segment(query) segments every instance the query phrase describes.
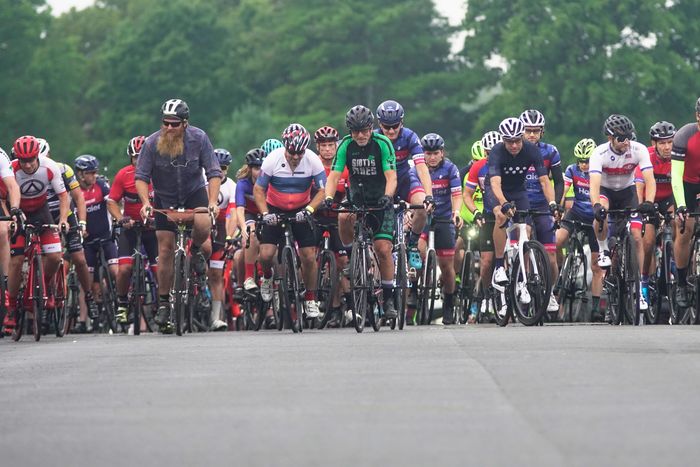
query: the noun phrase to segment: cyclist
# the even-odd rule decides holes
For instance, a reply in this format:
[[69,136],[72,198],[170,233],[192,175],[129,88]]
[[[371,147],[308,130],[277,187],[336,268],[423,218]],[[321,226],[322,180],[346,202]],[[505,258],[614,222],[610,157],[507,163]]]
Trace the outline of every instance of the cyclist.
[[[316,214],[316,222],[328,229],[330,236],[330,247],[336,257],[336,271],[341,279],[341,286],[336,288],[336,295],[332,298],[331,309],[326,311],[333,313],[332,316],[338,316],[338,310],[340,306],[340,296],[341,292],[349,293],[349,281],[340,273],[346,266],[348,262],[347,252],[340,238],[338,231],[338,214],[328,209],[320,209]],[[323,126],[314,133],[317,150],[323,164],[326,177],[330,176],[333,161],[338,147],[339,133],[335,128],[328,126]],[[338,180],[334,202],[341,202],[345,196],[346,185],[350,176],[346,167],[341,174]],[[319,235],[323,231],[319,229]],[[318,238],[319,244],[322,239]]]
[[[679,129],[673,138],[672,157],[672,187],[677,209],[678,222],[676,239],[674,245],[674,254],[678,275],[677,302],[680,307],[685,308],[689,305],[688,300],[688,288],[687,279],[689,258],[692,250],[691,244],[695,223],[695,218],[688,216],[688,212],[698,212],[698,196],[700,192],[700,97],[695,103],[695,122],[688,123]],[[686,228],[682,229],[684,223]]]
[[[237,219],[237,224],[240,228],[242,245],[244,249],[243,257],[244,271],[240,267],[240,261],[237,270],[239,279],[244,277],[243,288],[248,291],[254,291],[259,287],[254,278],[255,262],[259,254],[259,245],[255,230],[255,219],[260,213],[254,199],[253,188],[258,178],[265,154],[264,149],[254,148],[247,152],[245,158],[245,164],[237,173],[236,199],[235,199]],[[249,238],[250,237],[249,247],[245,248]]]
[[[85,247],[85,255],[89,270],[93,273],[92,290],[93,295],[98,296],[100,290],[97,266],[99,251],[99,244],[102,244],[110,275],[115,279],[118,271],[118,257],[116,244],[112,240],[112,228],[111,221],[107,207],[107,199],[110,191],[108,183],[96,176],[99,169],[99,162],[93,155],[82,155],[75,159],[74,165],[76,174],[85,202],[87,214],[87,228],[85,232],[85,244],[99,239],[99,243],[94,243]],[[98,297],[103,301],[105,297]]]
[[[216,235],[212,248],[213,252],[209,264],[209,283],[212,300],[211,307],[210,330],[215,331],[223,331],[227,329],[227,324],[222,318],[224,298],[224,279],[223,272],[225,262],[224,258],[226,241],[231,239],[236,229],[235,212],[236,183],[227,177],[228,169],[233,159],[229,151],[222,148],[213,150],[224,177],[220,189],[218,200],[219,213],[216,219]],[[231,216],[234,216],[234,221],[231,221]]]
[[[525,126],[525,139],[536,145],[542,154],[543,162],[548,171],[548,175],[554,184],[555,200],[560,200],[564,192],[564,183],[562,173],[560,153],[556,147],[541,140],[545,130],[545,117],[541,112],[535,109],[529,109],[521,113],[520,118]],[[556,281],[558,274],[558,269],[553,219],[548,216],[535,216],[533,220],[536,237],[544,246],[550,260],[551,275],[552,281]],[[534,167],[530,167],[526,179],[526,188],[531,208],[542,211],[547,210],[547,203]],[[553,294],[551,294],[547,308],[547,312],[555,312],[559,310],[559,306]]]
[[283,143],[280,140],[272,138],[264,141],[262,145],[261,144],[261,149],[264,151],[265,155],[263,158],[264,159],[266,155],[270,154],[273,150],[283,147]]
[[[639,204],[634,183],[634,170],[639,165],[645,184],[645,199],[655,199],[656,186],[648,151],[645,146],[633,140],[635,130],[632,121],[624,115],[612,114],[606,119],[603,129],[607,137],[607,142],[596,147],[590,159],[590,196],[594,214],[594,228],[598,241],[600,253],[598,259],[599,266],[604,269],[612,266],[608,244],[608,224],[606,220],[608,209],[636,208],[641,212],[651,214],[655,211],[653,205],[649,200]],[[643,258],[643,247],[641,235],[642,224],[638,212],[631,215],[632,234],[637,251],[637,258]],[[644,296],[640,293],[639,302],[640,310],[646,310],[648,306]],[[639,261],[641,275],[643,262]]]
[[[568,166],[565,171],[564,178],[564,192],[568,193],[573,187],[573,204],[564,217],[561,224],[562,228],[558,229],[556,233],[556,243],[558,251],[564,247],[573,229],[573,220],[588,224],[593,224],[593,210],[590,199],[590,176],[589,172],[590,158],[596,147],[595,141],[591,139],[582,139],[574,146],[574,156],[577,162]],[[599,308],[604,276],[603,271],[597,263],[599,248],[594,232],[592,228],[584,228],[591,251],[591,267],[593,278],[591,285],[592,301],[591,311],[593,321],[602,321],[604,315]],[[565,204],[567,196],[562,196],[560,203]]]
[[[219,210],[217,201],[222,173],[213,151],[212,144],[204,131],[189,124],[189,106],[181,99],[170,99],[161,106],[162,124],[160,130],[149,136],[144,143],[136,164],[135,183],[142,206],[140,214],[143,219],[148,218],[153,210],[149,197],[149,182],[153,187],[153,206],[159,209],[172,207],[189,209],[208,207],[209,215],[195,214],[193,223],[191,253],[195,270],[200,274],[206,274],[206,257],[212,252],[209,237],[211,229],[211,216],[217,217]],[[161,213],[155,212],[155,225],[158,244],[158,265],[159,305],[155,320],[162,332],[171,333],[173,329],[171,321],[171,307],[169,295],[173,280],[175,237],[176,226]],[[205,176],[208,183],[205,187]]]
[[[20,190],[14,175],[9,156],[0,147],[0,215],[8,215],[7,207],[4,201],[8,201],[10,208],[9,213],[16,217],[16,222],[20,223],[23,216],[19,207],[20,203]],[[0,267],[2,267],[2,276],[0,278],[6,285],[10,259],[9,222],[0,222]],[[1,300],[5,300],[5,297],[0,297]]]
[[[312,226],[312,216],[323,200],[323,188],[326,182],[326,176],[321,162],[317,154],[308,148],[310,136],[307,130],[299,123],[291,123],[282,134],[284,147],[273,150],[264,160],[254,188],[255,201],[262,215],[263,226],[260,235],[260,261],[262,265],[263,275],[260,292],[264,301],[268,302],[272,300],[272,263],[279,244],[284,238],[284,230],[278,224],[278,214],[296,213],[296,222],[292,224],[294,238],[299,247],[303,280],[307,287],[304,298],[307,318],[316,318],[319,314],[318,304],[315,299],[315,292],[312,288],[317,279],[316,261],[316,240]],[[311,199],[311,189],[314,184],[321,190]]]
[[[413,212],[411,229],[408,239],[408,256],[410,268],[421,269],[421,258],[417,248],[418,241],[427,220],[427,214],[434,206],[434,202],[429,171],[425,165],[424,155],[418,135],[408,128],[404,127],[404,108],[397,102],[389,99],[380,104],[377,110],[377,119],[380,127],[374,131],[385,136],[392,142],[396,159],[397,185],[396,195],[405,201],[415,204],[425,204],[425,210],[417,210]],[[414,168],[409,165],[409,156],[413,160]]]
[[[114,219],[123,226],[118,242],[118,272],[116,282],[116,288],[118,304],[116,318],[118,323],[124,324],[129,322],[128,311],[128,293],[132,269],[132,256],[136,246],[136,233],[132,229],[135,222],[140,219],[140,212],[142,205],[135,186],[135,180],[136,162],[145,141],[145,136],[135,136],[128,142],[126,154],[131,162],[116,173],[107,201],[107,208]],[[150,225],[142,231],[142,245],[146,253],[151,270],[156,274],[158,248],[155,230]],[[149,198],[152,198],[152,186],[149,186]],[[123,213],[119,206],[119,202],[123,202]]]
[[[648,149],[656,185],[655,199],[646,200],[645,195],[645,183],[639,166],[635,171],[635,180],[638,199],[642,201],[650,201],[658,205],[659,212],[673,212],[675,208],[671,183],[671,154],[673,143],[673,138],[676,132],[675,126],[671,123],[664,121],[654,123],[649,132],[652,144]],[[656,269],[654,249],[656,242],[656,232],[660,224],[659,219],[655,216],[646,227],[643,239],[644,253],[642,273],[642,291],[647,302],[649,301],[648,290],[649,272]]]
[[[11,166],[20,189],[20,200],[19,209],[27,215],[28,221],[40,225],[54,223],[47,203],[47,189],[50,184],[59,199],[59,225],[62,230],[67,229],[67,219],[69,212],[69,199],[58,165],[50,159],[39,156],[40,144],[34,136],[27,135],[17,139],[12,148],[17,159],[12,161]],[[16,322],[17,296],[22,278],[21,272],[25,253],[26,240],[23,230],[15,234],[15,240],[11,246],[11,257],[8,272],[8,312],[3,323],[6,333],[11,332]],[[58,232],[47,230],[42,233],[40,238],[44,261],[44,276],[49,283],[60,266],[62,251],[61,239]],[[13,215],[20,216],[20,212],[13,208]]]
[[[385,136],[372,130],[374,117],[370,109],[361,105],[356,105],[347,112],[345,121],[350,134],[343,138],[338,148],[325,190],[325,206],[331,205],[335,196],[339,180],[346,167],[349,174],[348,200],[356,207],[375,206],[382,207],[383,211],[369,217],[370,227],[373,231],[374,247],[379,262],[385,317],[389,319],[396,318],[397,314],[394,301],[394,262],[392,258],[394,221],[393,199],[397,188],[397,180],[394,148],[390,140]],[[347,252],[352,248],[354,215],[342,214],[339,218],[339,234]]]
[[[457,166],[445,157],[444,140],[438,133],[428,133],[421,140],[421,145],[424,150],[425,159],[430,175],[432,183],[431,190],[434,195],[435,207],[433,214],[433,220],[450,222],[436,222],[433,227],[435,248],[443,286],[443,313],[442,324],[447,325],[455,324],[453,320],[455,281],[455,271],[454,264],[456,233],[462,226],[462,219],[460,213],[462,202],[461,182]],[[431,226],[426,223],[418,245],[421,255],[425,258],[427,246],[427,240]]]
[[[85,202],[82,191],[72,168],[67,164],[60,162],[56,162],[61,171],[64,184],[71,197],[72,202],[75,207],[75,212],[71,211],[68,217],[69,230],[64,233],[66,241],[66,248],[75,267],[79,282],[84,292],[85,302],[87,310],[81,309],[81,315],[72,332],[81,333],[87,331],[86,319],[88,315],[92,320],[96,317],[98,312],[96,303],[91,292],[92,277],[88,267],[82,243],[82,236],[85,232],[87,220],[87,214]],[[50,185],[47,192],[47,203],[54,222],[58,223],[60,216],[59,199]],[[41,138],[37,138],[40,144],[40,156],[51,157],[49,143]]]
[[[499,124],[499,131],[504,141],[493,147],[488,159],[488,175],[485,182],[484,208],[488,212],[493,212],[497,228],[493,228],[493,239],[495,251],[495,269],[492,282],[497,291],[503,292],[508,279],[504,266],[504,249],[506,242],[506,232],[502,225],[515,214],[516,210],[524,211],[530,208],[529,199],[525,190],[527,174],[531,166],[535,166],[535,172],[542,188],[551,213],[558,214],[558,206],[554,199],[554,191],[548,175],[548,171],[538,147],[523,138],[525,125],[519,118],[508,117]],[[527,305],[530,301],[530,296],[526,288],[521,285],[522,289],[517,291],[521,302]],[[485,229],[489,234],[493,224],[487,223]],[[497,312],[502,314],[506,311],[502,309]]]

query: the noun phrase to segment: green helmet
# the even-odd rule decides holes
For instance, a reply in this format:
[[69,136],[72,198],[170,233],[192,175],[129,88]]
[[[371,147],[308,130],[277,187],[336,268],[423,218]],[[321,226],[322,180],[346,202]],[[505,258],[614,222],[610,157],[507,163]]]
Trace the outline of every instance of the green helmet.
[[579,141],[575,146],[574,151],[574,155],[577,160],[586,159],[590,159],[593,152],[597,145],[593,139],[587,138]]
[[486,158],[486,154],[482,143],[481,140],[476,140],[473,144],[471,148],[471,154],[473,161],[478,161]]

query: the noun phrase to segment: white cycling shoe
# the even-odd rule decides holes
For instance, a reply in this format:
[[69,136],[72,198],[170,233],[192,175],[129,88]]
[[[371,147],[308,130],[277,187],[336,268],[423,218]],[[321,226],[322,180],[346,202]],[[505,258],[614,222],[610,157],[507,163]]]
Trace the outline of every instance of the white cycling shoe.
[[607,268],[611,267],[612,263],[611,259],[609,255],[609,252],[602,252],[599,254],[598,261],[598,266],[601,268]]
[[500,265],[494,272],[492,281],[492,285],[497,291],[501,292],[505,292],[505,285],[509,281],[504,267]]
[[261,281],[260,291],[263,301],[268,302],[272,300],[273,296],[273,277],[267,278],[263,277]]
[[639,299],[639,309],[642,311],[646,311],[648,308],[648,304],[643,294],[640,294]]
[[548,302],[547,311],[550,312],[555,312],[559,310],[559,305],[554,295],[550,295],[549,304]]
[[318,304],[319,303],[314,300],[307,300],[304,302],[305,306],[306,317],[310,319],[319,317],[320,313],[319,306],[318,308]]
[[516,285],[516,296],[519,302],[525,305],[529,305],[531,301],[531,297],[527,288],[526,284],[522,282],[518,282]]

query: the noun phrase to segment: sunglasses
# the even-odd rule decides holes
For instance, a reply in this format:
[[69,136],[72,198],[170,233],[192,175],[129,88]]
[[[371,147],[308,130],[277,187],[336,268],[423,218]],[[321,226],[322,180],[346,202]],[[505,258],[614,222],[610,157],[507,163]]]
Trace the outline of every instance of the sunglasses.
[[19,163],[22,164],[29,164],[34,163],[37,159],[37,157],[32,157],[34,158],[23,159],[19,159]]
[[389,125],[381,124],[382,129],[387,130],[395,130],[399,128],[401,124],[400,122],[394,125]]
[[578,162],[581,163],[588,164],[590,160],[591,159],[578,159]]
[[288,153],[293,156],[301,156],[305,154],[306,150],[298,151],[296,151],[288,150]]
[[522,138],[518,138],[512,139],[503,138],[503,142],[506,144],[516,144],[520,142],[522,142]]
[[182,122],[183,121],[169,121],[163,120],[162,123],[164,127],[168,127],[177,128],[181,126]]
[[622,143],[623,143],[630,140],[631,138],[631,136],[627,135],[614,135],[614,138],[617,142]]

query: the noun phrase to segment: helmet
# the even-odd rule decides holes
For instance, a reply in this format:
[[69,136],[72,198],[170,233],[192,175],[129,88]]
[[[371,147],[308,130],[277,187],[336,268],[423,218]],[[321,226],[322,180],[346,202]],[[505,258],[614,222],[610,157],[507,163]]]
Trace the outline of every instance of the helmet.
[[20,137],[16,140],[13,146],[14,155],[19,159],[31,159],[38,156],[40,152],[40,144],[38,140],[33,136],[28,135]]
[[586,138],[581,140],[575,145],[574,150],[574,155],[577,160],[584,159],[590,159],[590,158],[596,146],[594,139]]
[[502,138],[515,139],[520,137],[523,135],[525,126],[519,118],[510,117],[503,120],[499,125],[499,131],[501,134]]
[[178,118],[182,120],[189,120],[189,109],[187,104],[185,101],[178,99],[170,99],[163,104],[161,110],[163,116],[174,117]]
[[522,112],[519,118],[523,123],[527,127],[545,127],[545,120],[544,116],[540,111],[533,109],[529,109]]
[[485,159],[486,157],[485,149],[481,140],[476,140],[473,144],[471,148],[471,156],[474,161]]
[[631,137],[635,132],[634,126],[631,120],[626,116],[618,114],[611,114],[605,121],[603,130],[605,134],[611,136],[618,135]]
[[284,146],[289,152],[298,153],[304,152],[308,146],[310,136],[307,130],[300,124],[296,123],[292,123],[286,128],[282,134],[282,139]]
[[76,158],[74,164],[75,169],[81,171],[97,171],[99,167],[99,162],[93,155],[85,154],[87,155],[82,155]]
[[274,139],[268,139],[261,145],[261,149],[265,152],[265,156],[263,156],[263,158],[268,154],[269,154],[274,150],[283,147],[283,146],[282,142],[278,140],[273,138]]
[[315,131],[314,138],[317,143],[324,142],[335,142],[339,140],[339,135],[338,131],[334,128],[330,126],[324,126]]
[[374,116],[369,108],[361,105],[356,105],[347,112],[345,120],[347,129],[357,131],[373,126]]
[[50,152],[50,147],[48,143],[45,139],[41,138],[36,138],[36,139],[39,143],[40,147],[39,154],[40,157],[48,157]]
[[127,153],[129,157],[135,157],[139,155],[145,141],[146,137],[144,136],[136,136],[131,139],[128,144],[127,149]]
[[700,98],[698,98],[698,100],[696,102],[695,109],[696,113],[700,113]]
[[668,139],[673,137],[676,132],[676,128],[672,123],[665,121],[661,121],[655,123],[650,129],[649,134],[652,140],[664,139]]
[[435,151],[443,149],[445,145],[444,140],[439,134],[435,133],[427,133],[421,140],[421,145],[424,150],[431,151]]
[[255,148],[248,151],[245,156],[245,161],[248,166],[253,166],[260,167],[266,155],[265,151],[260,148]]
[[233,159],[231,154],[227,149],[219,148],[214,150],[214,154],[218,160],[220,166],[229,166]]
[[393,100],[387,100],[380,104],[377,109],[377,117],[380,123],[388,125],[393,125],[402,121],[404,116],[404,109],[399,103]]
[[495,145],[502,142],[502,137],[500,133],[496,131],[489,131],[483,135],[482,140],[481,138],[481,143],[485,151],[491,151]]

